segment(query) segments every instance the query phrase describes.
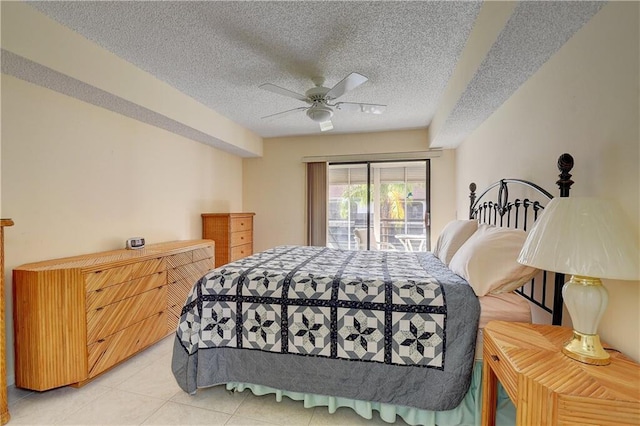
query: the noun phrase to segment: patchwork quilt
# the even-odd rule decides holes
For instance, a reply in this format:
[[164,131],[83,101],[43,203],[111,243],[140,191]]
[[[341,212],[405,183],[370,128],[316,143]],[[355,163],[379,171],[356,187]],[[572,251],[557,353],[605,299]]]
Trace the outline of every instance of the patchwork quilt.
[[458,406],[470,384],[479,311],[479,302],[467,282],[452,272],[430,253],[412,253],[369,251],[346,251],[320,247],[280,246],[223,266],[208,273],[195,284],[185,304],[177,330],[172,363],[173,373],[183,390],[192,393],[198,388],[231,382],[253,383],[291,391],[337,396],[435,410],[445,410]]

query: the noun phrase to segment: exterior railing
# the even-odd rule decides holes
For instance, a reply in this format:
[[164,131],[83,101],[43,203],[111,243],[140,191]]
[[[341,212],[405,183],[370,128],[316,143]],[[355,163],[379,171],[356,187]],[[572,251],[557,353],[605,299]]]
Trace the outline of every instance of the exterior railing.
[[[405,247],[400,239],[396,238],[397,235],[425,235],[425,225],[423,221],[410,221],[387,219],[380,220],[380,230],[375,233],[379,243],[384,243],[385,247],[393,246],[398,250],[404,251]],[[328,227],[328,246],[335,248],[357,250],[358,248],[354,238],[354,229],[366,229],[366,222],[361,220],[329,220]],[[414,243],[416,250],[419,245]]]

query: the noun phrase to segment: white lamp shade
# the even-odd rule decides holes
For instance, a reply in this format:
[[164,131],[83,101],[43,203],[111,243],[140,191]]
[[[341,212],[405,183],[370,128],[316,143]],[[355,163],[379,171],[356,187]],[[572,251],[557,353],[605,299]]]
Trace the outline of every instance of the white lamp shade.
[[640,256],[637,239],[631,227],[626,225],[625,217],[617,205],[607,200],[589,197],[553,198],[532,228],[518,258],[518,262],[541,269],[575,275],[622,280],[637,280],[640,276]]

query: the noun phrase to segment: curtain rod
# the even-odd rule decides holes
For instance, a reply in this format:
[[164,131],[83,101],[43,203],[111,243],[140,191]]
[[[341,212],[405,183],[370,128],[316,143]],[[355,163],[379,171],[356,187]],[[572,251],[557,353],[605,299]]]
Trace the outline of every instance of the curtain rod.
[[420,160],[439,157],[442,155],[442,149],[430,149],[425,151],[400,152],[384,153],[360,154],[333,155],[319,156],[310,156],[302,157],[302,162],[305,163],[322,162],[333,163],[352,162],[369,161],[408,160]]

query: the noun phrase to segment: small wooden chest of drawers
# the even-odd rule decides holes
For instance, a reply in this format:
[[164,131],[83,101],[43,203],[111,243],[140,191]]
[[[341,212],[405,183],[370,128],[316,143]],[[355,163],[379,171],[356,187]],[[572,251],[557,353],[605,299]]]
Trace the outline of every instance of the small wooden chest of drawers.
[[98,375],[175,331],[183,304],[192,286],[201,276],[214,267],[214,242],[205,240],[171,242],[149,245],[141,250],[117,250],[23,265],[13,270],[14,292],[14,320],[16,359],[16,386],[40,391],[71,384],[81,385]]
[[203,238],[215,240],[215,257],[216,265],[220,266],[253,254],[253,219],[254,213],[203,213],[202,219]]

